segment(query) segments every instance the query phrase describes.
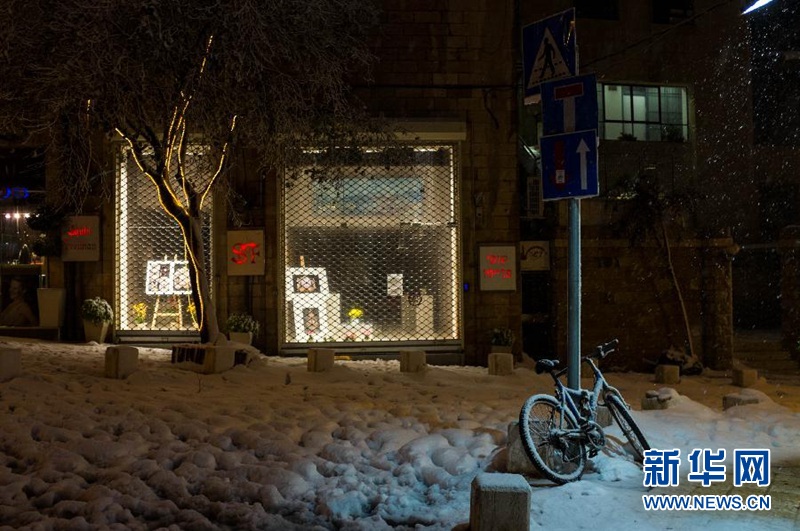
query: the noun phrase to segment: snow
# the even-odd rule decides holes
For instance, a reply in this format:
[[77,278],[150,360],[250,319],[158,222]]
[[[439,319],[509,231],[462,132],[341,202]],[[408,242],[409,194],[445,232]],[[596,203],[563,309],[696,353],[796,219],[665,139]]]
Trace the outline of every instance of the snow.
[[[479,472],[505,472],[507,428],[528,395],[553,390],[548,377],[519,366],[512,376],[489,376],[485,367],[429,367],[424,373],[400,373],[398,361],[337,361],[332,372],[308,373],[305,359],[254,356],[249,363],[221,374],[203,375],[174,366],[166,349],[140,349],[139,370],[123,381],[104,378],[104,345],[81,345],[7,339],[0,347],[22,348],[22,374],[0,385],[0,529],[345,529],[349,530],[412,529],[452,529],[469,521],[470,484]],[[759,383],[756,390],[735,389],[722,374],[710,372],[665,389],[647,374],[613,373],[605,375],[637,410],[632,413],[655,449],[680,448],[682,457],[695,448],[770,448],[773,471],[777,463],[800,460],[800,386]],[[595,458],[581,481],[561,486],[533,479],[531,529],[678,529],[793,529],[794,523],[778,514],[735,512],[646,512],[642,507],[642,472],[625,449],[619,430],[609,427],[607,449]],[[638,403],[648,390],[672,402],[666,410],[638,411]],[[735,392],[758,397],[761,403],[722,410],[722,397]]]

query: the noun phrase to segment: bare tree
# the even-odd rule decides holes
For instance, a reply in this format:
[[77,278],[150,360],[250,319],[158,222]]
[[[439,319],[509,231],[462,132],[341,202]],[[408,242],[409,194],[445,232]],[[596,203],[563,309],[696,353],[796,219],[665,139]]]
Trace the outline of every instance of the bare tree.
[[[93,136],[100,130],[107,138],[124,140],[143,176],[155,188],[160,206],[180,227],[189,264],[193,300],[203,341],[213,340],[220,332],[203,261],[201,209],[226,167],[228,156],[235,143],[257,147],[265,163],[280,168],[299,145],[346,145],[356,139],[352,125],[360,122],[361,109],[351,100],[347,82],[354,72],[365,72],[372,59],[368,47],[369,35],[377,19],[376,8],[361,0],[5,0],[0,0],[4,24],[0,32],[0,58],[4,72],[0,79],[0,131],[36,135],[49,139],[51,155],[58,155],[64,187],[59,200],[74,207],[92,187]],[[205,154],[204,172],[187,172],[187,150],[200,148]]]

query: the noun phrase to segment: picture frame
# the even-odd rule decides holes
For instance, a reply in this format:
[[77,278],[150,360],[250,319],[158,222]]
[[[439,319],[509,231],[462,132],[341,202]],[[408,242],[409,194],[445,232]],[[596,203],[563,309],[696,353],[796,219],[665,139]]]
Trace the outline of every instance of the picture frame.
[[191,285],[188,265],[188,261],[166,260],[148,260],[146,266],[145,293],[148,295],[186,295],[191,294]]
[[286,269],[285,278],[285,287],[287,299],[290,299],[298,295],[321,294],[326,294],[330,293],[328,283],[327,272],[325,268],[317,267],[291,267]]
[[320,341],[329,335],[329,328],[327,308],[324,299],[326,295],[311,294],[303,296],[299,296],[293,300],[293,311],[295,335],[295,339],[302,342],[308,340]]
[[303,293],[320,293],[320,283],[319,276],[314,274],[300,274],[298,275],[293,275],[293,292],[298,294]]

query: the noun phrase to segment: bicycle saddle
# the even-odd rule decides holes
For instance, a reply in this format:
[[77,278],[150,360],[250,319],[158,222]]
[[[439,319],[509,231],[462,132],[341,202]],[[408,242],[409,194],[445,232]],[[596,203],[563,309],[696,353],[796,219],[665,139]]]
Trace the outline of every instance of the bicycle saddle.
[[535,370],[536,374],[541,374],[545,372],[550,372],[559,364],[559,360],[541,359],[543,360],[537,360]]

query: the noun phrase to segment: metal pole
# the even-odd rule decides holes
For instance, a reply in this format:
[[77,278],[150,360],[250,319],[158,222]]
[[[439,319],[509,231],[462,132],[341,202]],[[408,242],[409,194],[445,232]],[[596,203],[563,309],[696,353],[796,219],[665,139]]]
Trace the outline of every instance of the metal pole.
[[569,240],[568,309],[569,313],[568,326],[569,330],[568,347],[568,386],[573,389],[580,389],[581,329],[581,225],[580,199],[571,198],[569,202]]

